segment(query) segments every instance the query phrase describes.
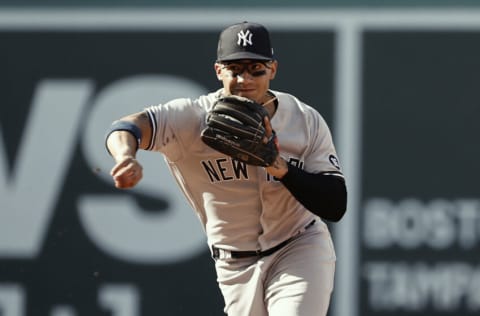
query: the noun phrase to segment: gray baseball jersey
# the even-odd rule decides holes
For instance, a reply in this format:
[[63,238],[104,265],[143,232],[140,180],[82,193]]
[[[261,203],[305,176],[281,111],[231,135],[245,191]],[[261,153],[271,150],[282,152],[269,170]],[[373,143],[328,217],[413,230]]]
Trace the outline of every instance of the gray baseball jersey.
[[[182,190],[197,213],[207,234],[209,244],[228,250],[245,250],[268,249],[285,240],[313,219],[314,215],[305,209],[280,182],[269,176],[263,168],[244,164],[214,150],[204,144],[200,138],[200,132],[205,126],[205,116],[221,92],[220,90],[194,100],[188,99],[177,99],[165,104],[147,108],[153,127],[153,136],[148,150],[160,151],[165,155],[167,163]],[[288,161],[309,172],[339,172],[335,149],[327,125],[319,113],[293,96],[282,92],[272,91],[278,98],[279,106],[271,121],[280,141],[280,155]]]
[[[164,154],[166,161],[181,189],[196,212],[205,230],[209,244],[225,250],[264,250],[275,246],[301,231],[306,225],[316,218],[315,233],[323,242],[319,242],[314,238],[304,239],[301,243],[318,243],[327,263],[323,266],[314,260],[305,268],[300,268],[304,273],[326,284],[322,294],[313,293],[309,302],[303,307],[308,315],[325,315],[333,285],[335,255],[326,224],[297,201],[281,182],[268,175],[264,168],[244,164],[212,149],[202,142],[200,134],[205,127],[205,116],[221,93],[221,89],[197,99],[176,99],[164,104],[146,108],[153,128],[153,136],[147,150],[158,151]],[[277,97],[278,107],[271,121],[280,143],[280,155],[291,164],[313,173],[330,172],[341,175],[336,153],[328,126],[322,117],[316,110],[289,94],[277,91],[270,91]],[[232,282],[228,276],[237,263],[216,262],[218,279],[226,304],[225,311],[232,315],[268,315],[262,311],[265,305],[258,305],[253,301],[264,302],[264,292],[244,295],[245,285],[250,283],[261,284],[264,277],[253,278],[251,273]],[[317,288],[302,284],[299,291],[306,292],[306,287]],[[304,251],[313,251],[315,247],[303,247]],[[317,255],[310,252],[305,258]],[[298,252],[292,260],[297,260]],[[253,284],[246,288],[256,288]],[[270,291],[277,292],[277,288]]]

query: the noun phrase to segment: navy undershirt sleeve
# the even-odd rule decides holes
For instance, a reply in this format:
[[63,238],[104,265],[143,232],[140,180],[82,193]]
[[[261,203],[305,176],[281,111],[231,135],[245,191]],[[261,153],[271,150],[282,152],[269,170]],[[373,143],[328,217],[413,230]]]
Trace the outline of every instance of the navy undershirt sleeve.
[[347,199],[347,192],[345,182],[343,177],[333,174],[313,173],[309,173],[288,163],[288,171],[282,179],[279,179],[283,184],[299,202],[303,204],[307,209],[321,218],[333,222],[337,222],[342,218],[346,211]]

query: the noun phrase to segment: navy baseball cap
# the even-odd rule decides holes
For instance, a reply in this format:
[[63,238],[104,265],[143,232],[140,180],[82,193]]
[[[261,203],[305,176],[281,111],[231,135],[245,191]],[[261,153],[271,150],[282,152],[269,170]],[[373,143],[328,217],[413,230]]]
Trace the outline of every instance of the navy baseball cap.
[[273,50],[271,46],[270,38],[268,30],[262,24],[247,22],[242,22],[228,27],[221,32],[218,44],[217,55],[217,62],[229,61],[243,59],[263,60],[264,61],[273,60]]

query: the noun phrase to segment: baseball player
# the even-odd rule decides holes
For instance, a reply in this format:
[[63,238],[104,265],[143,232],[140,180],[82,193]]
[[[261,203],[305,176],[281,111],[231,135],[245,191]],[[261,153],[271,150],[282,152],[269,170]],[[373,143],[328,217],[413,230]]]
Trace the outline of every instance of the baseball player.
[[[121,118],[113,123],[106,138],[107,149],[116,162],[111,172],[116,188],[132,188],[142,179],[142,166],[135,156],[138,148],[162,153],[178,184],[201,221],[207,236],[208,245],[215,263],[218,283],[225,302],[224,312],[231,316],[257,316],[276,315],[302,316],[326,315],[333,287],[336,256],[330,234],[324,220],[338,222],[345,213],[347,196],[345,183],[328,126],[317,111],[290,94],[270,89],[270,82],[276,75],[278,63],[274,58],[268,30],[258,23],[243,22],[229,26],[221,32],[218,43],[217,58],[214,67],[218,80],[222,82],[223,88],[194,99],[176,99],[163,104],[148,107],[137,113]],[[233,158],[210,147],[200,138],[208,115],[217,100],[224,96],[240,96],[262,104],[268,115],[264,120],[267,138],[274,136],[278,153],[272,162],[265,166],[252,165]]]

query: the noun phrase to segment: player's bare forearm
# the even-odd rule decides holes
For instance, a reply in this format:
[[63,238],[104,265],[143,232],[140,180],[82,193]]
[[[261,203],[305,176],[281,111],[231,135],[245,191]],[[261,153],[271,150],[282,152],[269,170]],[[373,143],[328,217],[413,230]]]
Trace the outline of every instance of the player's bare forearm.
[[146,113],[141,112],[123,118],[120,120],[132,123],[140,129],[142,136],[139,143],[131,132],[120,130],[112,132],[108,137],[106,144],[109,151],[116,163],[110,173],[114,181],[117,188],[130,188],[134,186],[140,181],[143,176],[143,168],[136,158],[136,153],[139,148],[145,148],[150,140],[151,134],[150,127]]
[[142,135],[140,142],[140,144],[138,144],[138,148],[143,149],[147,148],[150,142],[152,135],[152,131],[151,126],[148,115],[145,111],[135,113],[124,117],[119,120],[124,121],[130,122],[137,126],[140,130]]
[[126,157],[131,157],[135,158],[137,149],[137,140],[129,132],[123,131],[115,131],[110,134],[107,140],[107,147],[110,153],[113,158],[117,163],[122,160]]
[[117,131],[112,133],[107,140],[107,146],[116,163],[110,173],[114,181],[116,187],[124,189],[130,188],[136,185],[140,181],[143,176],[142,167],[136,159],[136,151],[137,141],[130,133],[123,131]]

